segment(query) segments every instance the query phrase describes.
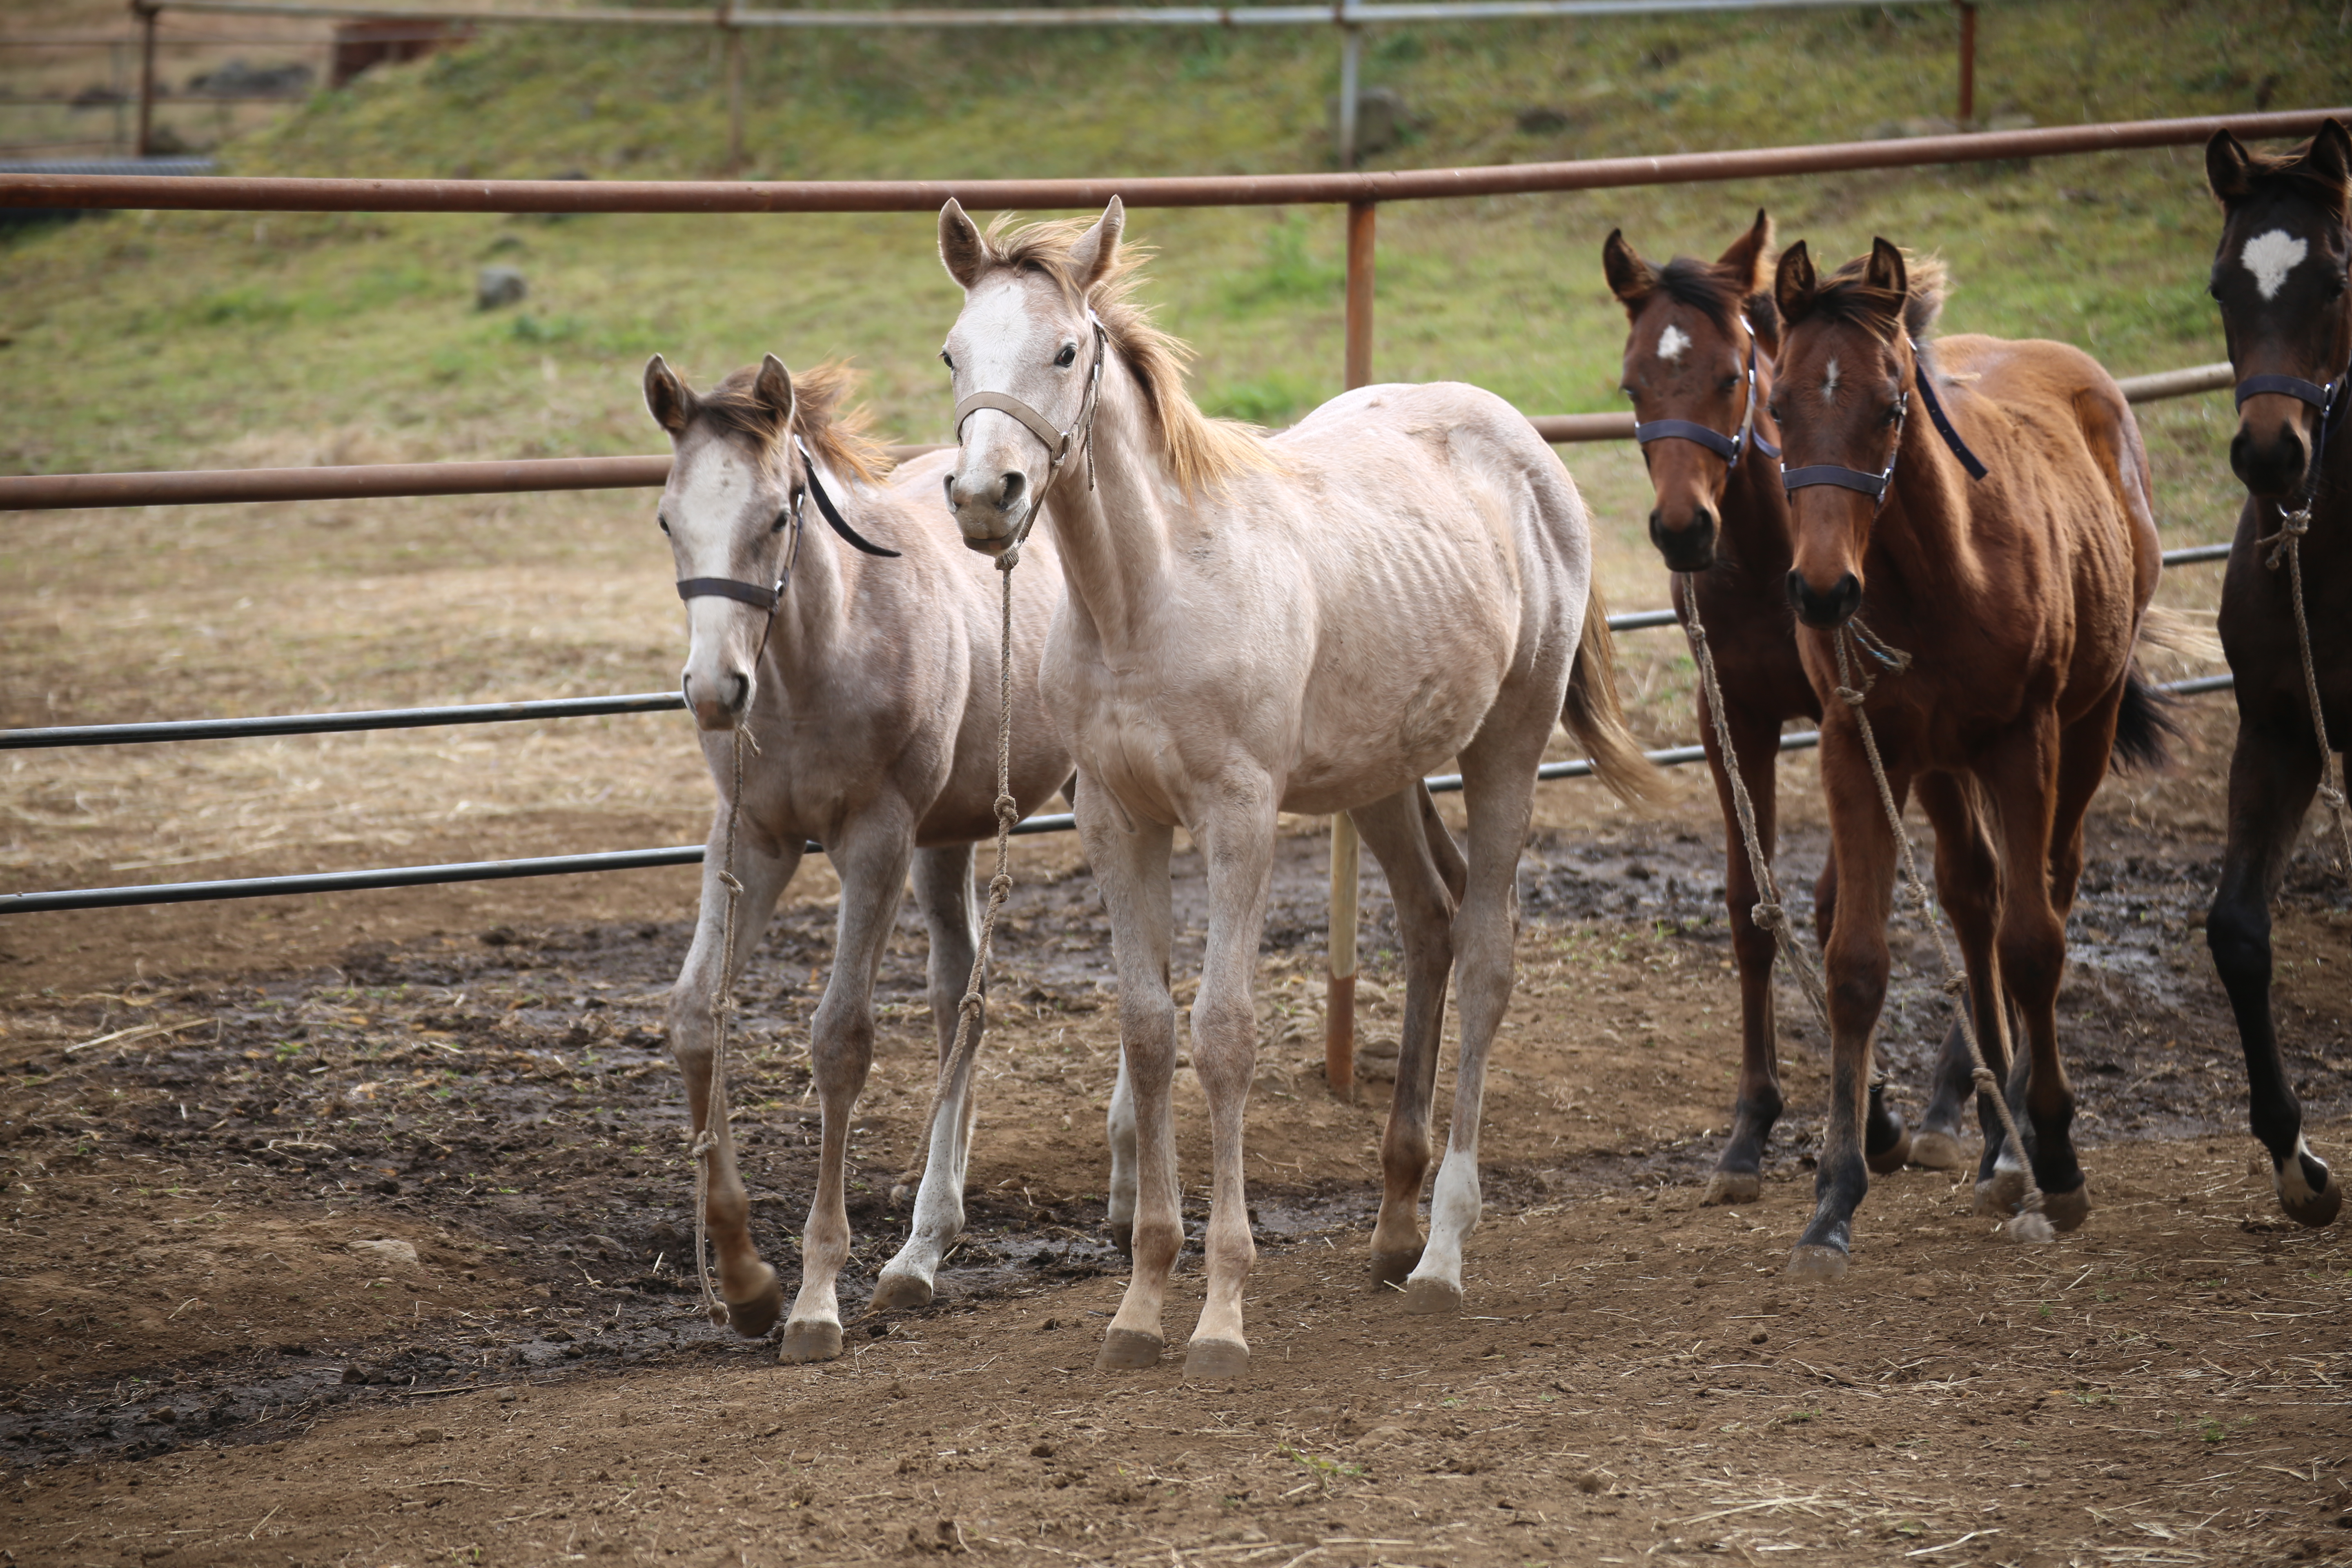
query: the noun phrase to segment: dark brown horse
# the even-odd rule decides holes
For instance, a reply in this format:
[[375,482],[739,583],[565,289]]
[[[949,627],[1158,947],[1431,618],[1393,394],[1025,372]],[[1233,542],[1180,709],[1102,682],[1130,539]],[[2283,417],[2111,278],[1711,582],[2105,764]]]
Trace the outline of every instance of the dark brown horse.
[[[1725,718],[1765,856],[1773,854],[1777,819],[1777,762],[1783,722],[1821,717],[1821,703],[1800,659],[1786,582],[1792,560],[1788,506],[1777,467],[1776,426],[1759,405],[1769,395],[1780,322],[1770,289],[1771,222],[1759,209],[1751,226],[1712,264],[1684,257],[1653,268],[1614,230],[1603,246],[1603,272],[1631,320],[1622,376],[1655,495],[1649,531],[1671,573],[1674,607],[1686,626],[1696,607],[1717,656]],[[1726,826],[1726,900],[1742,1003],[1742,1056],[1731,1130],[1702,1198],[1707,1204],[1752,1202],[1760,1189],[1761,1156],[1781,1110],[1772,977],[1775,939],[1752,920],[1760,892],[1741,837],[1731,780],[1705,691],[1699,692],[1699,727]],[[1921,1131],[1912,1138],[1873,1086],[1864,1147],[1871,1170],[1888,1173],[1909,1162],[1937,1169],[1957,1169],[1963,1157],[1958,1123],[1971,1092],[1971,1055],[1957,1024],[1949,1033]],[[1825,934],[1834,908],[1834,859],[1817,884],[1816,916]]]
[[[2025,1034],[2031,1070],[2008,1081],[2048,1218],[2062,1230],[2080,1226],[2090,1205],[2070,1135],[2074,1102],[2058,1055],[2055,1005],[2065,960],[2064,923],[2082,868],[2082,820],[2112,761],[2160,758],[2164,721],[2133,666],[2134,643],[2161,567],[2144,448],[2124,395],[2096,361],[2066,344],[1963,336],[1925,346],[1945,290],[1942,270],[1878,239],[1872,253],[1821,280],[1801,242],[1780,259],[1775,287],[1783,338],[1770,407],[1784,435],[1793,556],[1787,591],[1805,627],[1798,645],[1823,714],[1821,764],[1842,889],[1825,952],[1832,1030],[1832,1109],[1816,1182],[1817,1208],[1789,1261],[1792,1275],[1834,1279],[1847,1269],[1853,1215],[1869,1186],[1862,1142],[1865,1086],[1890,966],[1886,932],[1901,852],[1860,727],[1866,714],[1896,804],[1915,791],[1937,833],[1937,880],[1966,959],[1968,1006],[1992,1071],[2008,1072],[2006,992]],[[2019,1151],[2008,1145],[1987,1100],[1978,1199],[1987,1209],[2013,1210],[2028,1192]]]
[[2347,288],[2352,260],[2352,137],[2332,119],[2304,148],[2278,159],[2253,155],[2223,131],[2207,147],[2208,178],[2226,214],[2211,277],[2238,381],[2241,426],[2231,446],[2231,465],[2248,489],[2223,587],[2219,629],[2234,681],[2240,724],[2230,774],[2227,849],[2208,925],[2208,942],[2237,1020],[2249,1073],[2252,1130],[2270,1152],[2280,1201],[2290,1217],[2311,1226],[2329,1224],[2341,1208],[2342,1188],[2303,1141],[2301,1105],[2284,1071],[2271,1005],[2271,901],[2280,885],[2326,762],[2314,729],[2290,570],[2277,536],[2294,519],[2310,651],[2329,747],[2340,751],[2352,731],[2352,294]]

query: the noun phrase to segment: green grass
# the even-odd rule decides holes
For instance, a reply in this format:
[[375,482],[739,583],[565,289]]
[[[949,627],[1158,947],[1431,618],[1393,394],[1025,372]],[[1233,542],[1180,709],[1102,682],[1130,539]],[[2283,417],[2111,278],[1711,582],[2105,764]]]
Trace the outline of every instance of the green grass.
[[[492,216],[126,214],[0,245],[0,465],[29,472],[301,460],[330,447],[410,458],[636,452],[659,445],[636,393],[641,363],[656,349],[700,380],[775,350],[793,364],[854,356],[889,434],[936,439],[946,425],[945,381],[932,355],[957,306],[925,216],[504,218]],[[1623,321],[1599,279],[1599,243],[1618,224],[1650,255],[1720,248],[1760,204],[1826,258],[1855,254],[1877,233],[1948,256],[1959,280],[1947,328],[2074,340],[2125,374],[2219,358],[2221,340],[2202,285],[2215,224],[2194,148],[1971,168],[1395,205],[1381,212],[1376,365],[1384,377],[1477,381],[1534,413],[1612,408]],[[1243,34],[1092,32],[755,37],[751,47],[752,174],[781,178],[1274,171],[1321,168],[1337,55],[1327,28]],[[1951,107],[1955,26],[1948,5],[1397,30],[1375,37],[1367,77],[1403,93],[1421,129],[1377,164],[1477,163],[1843,140]],[[365,77],[224,153],[241,173],[436,176],[712,177],[724,149],[718,59],[708,37],[538,29],[493,34],[467,49]],[[1979,107],[2053,122],[2352,100],[2352,51],[2335,2],[2017,4],[1985,8]],[[1321,209],[1139,212],[1129,232],[1160,249],[1152,295],[1200,353],[1195,389],[1209,408],[1279,425],[1339,389],[1340,220]],[[2198,401],[2151,416],[2168,510],[2208,535],[2231,492],[2209,476],[2226,409]],[[1605,510],[1640,500],[1627,453],[1570,450]],[[472,271],[493,259],[525,271],[531,295],[518,310],[475,311]],[[1523,108],[1554,108],[1566,129],[1532,136],[1516,129]]]

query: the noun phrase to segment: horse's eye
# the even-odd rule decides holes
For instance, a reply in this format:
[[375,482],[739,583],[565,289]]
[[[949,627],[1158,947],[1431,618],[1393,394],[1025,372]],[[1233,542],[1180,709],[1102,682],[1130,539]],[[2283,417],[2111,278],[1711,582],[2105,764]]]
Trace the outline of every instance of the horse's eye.
[[1900,404],[1889,404],[1882,417],[1882,423],[1890,426],[1895,425],[1901,417],[1902,409]]
[[2330,278],[2327,288],[2327,297],[2332,299],[2340,297],[2346,293],[2348,284],[2352,284],[2352,274],[2339,273]]
[[1767,412],[1775,422],[1780,422],[1783,417],[1780,405],[1777,396],[1768,399],[1766,406]]
[[1068,368],[1074,364],[1076,355],[1076,346],[1065,344],[1057,354],[1054,363],[1058,368]]
[[1740,382],[1740,377],[1735,374],[1720,378],[1718,384],[1718,391],[1727,394],[1737,389]]
[[955,368],[951,354],[943,349],[939,355],[943,363],[952,372]]
[[791,520],[793,513],[789,507],[779,512],[772,527],[772,532],[782,532]]
[[664,534],[668,535],[671,531],[665,516],[657,515],[657,524]]

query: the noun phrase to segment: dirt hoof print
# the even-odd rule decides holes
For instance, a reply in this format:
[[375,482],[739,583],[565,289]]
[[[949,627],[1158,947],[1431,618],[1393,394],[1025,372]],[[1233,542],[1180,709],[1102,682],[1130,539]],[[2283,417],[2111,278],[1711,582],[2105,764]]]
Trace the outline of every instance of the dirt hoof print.
[[910,1273],[885,1273],[878,1280],[868,1309],[874,1311],[906,1310],[928,1307],[933,1300],[934,1292],[931,1282]]
[[748,1300],[725,1302],[729,1323],[738,1335],[749,1339],[763,1337],[772,1329],[783,1312],[783,1293],[772,1268],[762,1264],[769,1277],[765,1289]]
[[1157,1366],[1164,1345],[1162,1336],[1114,1327],[1108,1331],[1097,1360],[1097,1371],[1140,1370]]
[[1914,1167],[1934,1171],[1948,1171],[1959,1169],[1965,1162],[1965,1152],[1958,1140],[1949,1133],[1930,1131],[1918,1133],[1913,1137],[1907,1163]]
[[1699,1200],[1703,1206],[1734,1205],[1753,1203],[1760,1194],[1760,1173],[1756,1172],[1717,1170],[1711,1174]]
[[1851,1266],[1847,1253],[1835,1247],[1824,1246],[1800,1246],[1792,1250],[1785,1269],[1786,1275],[1792,1279],[1820,1283],[1833,1283],[1843,1279]]
[[2023,1171],[2014,1169],[1999,1169],[1991,1179],[1979,1182],[1975,1189],[1975,1213],[1979,1215],[2008,1216],[2015,1214],[2023,1197],[2026,1184]]
[[1244,1376],[1248,1371],[1250,1353],[1245,1344],[1226,1339],[1195,1340],[1189,1345],[1183,1377],[1188,1381],[1232,1381]]
[[1424,1278],[1411,1280],[1405,1289],[1403,1305],[1406,1311],[1418,1314],[1439,1315],[1459,1313],[1463,1301],[1463,1294],[1459,1288],[1444,1280],[1433,1278]]
[[843,1331],[837,1323],[813,1321],[788,1323],[780,1341],[778,1361],[783,1364],[799,1364],[830,1361],[840,1357],[843,1348]]
[[2067,1233],[2081,1228],[2090,1211],[2087,1186],[2086,1182],[2065,1194],[2044,1194],[2042,1212],[2058,1233]]

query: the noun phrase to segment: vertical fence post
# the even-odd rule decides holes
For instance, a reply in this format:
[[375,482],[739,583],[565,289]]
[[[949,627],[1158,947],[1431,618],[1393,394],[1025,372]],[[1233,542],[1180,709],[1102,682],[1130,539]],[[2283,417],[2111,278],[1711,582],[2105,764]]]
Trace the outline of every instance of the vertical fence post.
[[[1357,973],[1360,842],[1352,818],[1343,812],[1334,816],[1332,829],[1326,1027],[1326,1068],[1328,1089],[1341,1100],[1352,1100],[1354,1081],[1354,996]],[[1355,202],[1348,208],[1345,321],[1345,384],[1349,390],[1370,383],[1373,312],[1375,207],[1371,202]]]
[[742,29],[733,24],[733,2],[730,0],[719,20],[724,38],[727,105],[729,120],[729,139],[726,171],[730,177],[740,174],[744,166],[743,100],[744,47]]
[[1358,116],[1360,90],[1361,29],[1357,24],[1341,23],[1342,48],[1340,83],[1338,101],[1336,162],[1341,170],[1353,169],[1357,163]]
[[159,12],[156,7],[134,0],[132,10],[141,21],[142,32],[135,152],[141,157],[150,155],[152,132],[152,115],[155,94],[155,52]]
[[1969,130],[1975,119],[1975,79],[1978,5],[1971,0],[1957,0],[1959,16],[1959,42],[1958,106],[1958,121],[1960,131]]

